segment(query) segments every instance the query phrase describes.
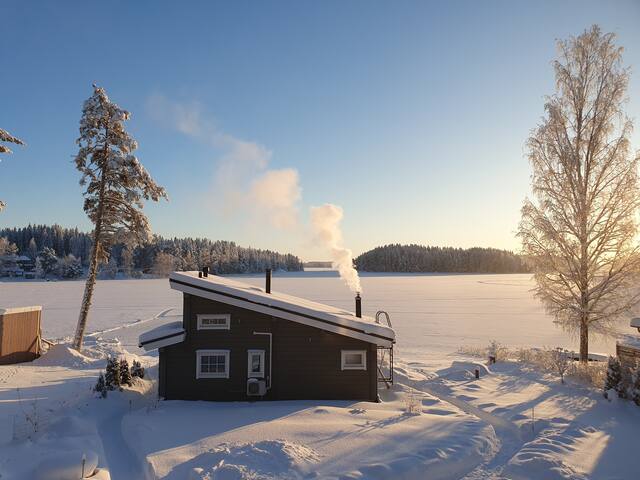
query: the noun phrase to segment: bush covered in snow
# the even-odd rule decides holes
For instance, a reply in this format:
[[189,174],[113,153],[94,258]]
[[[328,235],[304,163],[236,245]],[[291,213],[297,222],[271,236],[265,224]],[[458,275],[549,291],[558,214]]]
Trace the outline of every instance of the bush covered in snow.
[[610,393],[613,389],[618,395],[618,397],[624,397],[624,390],[622,386],[622,369],[619,361],[616,357],[610,356],[608,362],[606,377],[603,388],[605,398],[609,398]]
[[143,379],[145,375],[145,370],[142,366],[140,362],[136,360],[134,360],[131,367],[131,376]]

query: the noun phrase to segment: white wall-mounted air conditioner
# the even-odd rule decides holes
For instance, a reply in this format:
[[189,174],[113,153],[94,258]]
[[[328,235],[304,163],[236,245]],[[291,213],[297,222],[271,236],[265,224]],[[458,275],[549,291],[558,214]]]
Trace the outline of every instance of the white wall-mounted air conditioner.
[[261,380],[256,378],[249,378],[247,381],[247,396],[264,396],[266,393],[266,384],[265,380]]

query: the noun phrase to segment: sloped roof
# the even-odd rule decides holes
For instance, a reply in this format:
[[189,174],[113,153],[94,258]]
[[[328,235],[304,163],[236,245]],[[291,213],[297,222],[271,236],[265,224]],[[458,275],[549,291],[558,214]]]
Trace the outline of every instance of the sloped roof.
[[392,328],[376,323],[373,318],[365,316],[358,318],[353,313],[334,307],[278,292],[266,293],[262,288],[215,275],[199,278],[198,272],[175,272],[170,275],[171,288],[187,293],[296,322],[387,347],[395,343],[395,333]]
[[162,325],[143,333],[139,337],[139,347],[143,348],[146,351],[148,351],[182,342],[185,337],[185,332],[183,328],[182,321],[177,321]]

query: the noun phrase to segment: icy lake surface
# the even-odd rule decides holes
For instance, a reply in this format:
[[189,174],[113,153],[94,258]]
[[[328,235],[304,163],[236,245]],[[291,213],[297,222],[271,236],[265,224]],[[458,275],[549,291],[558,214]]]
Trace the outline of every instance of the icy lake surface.
[[[363,313],[374,316],[377,310],[385,310],[390,314],[398,339],[396,352],[404,358],[427,363],[456,351],[462,345],[486,346],[492,338],[509,346],[557,346],[576,347],[576,340],[559,329],[530,292],[533,285],[530,275],[442,275],[364,274],[362,278]],[[146,280],[98,280],[88,330],[96,335],[119,338],[127,347],[135,347],[139,333],[153,326],[175,320],[181,313],[181,294],[170,289],[167,278]],[[0,286],[0,307],[43,305],[43,334],[50,339],[73,335],[84,285],[83,281],[44,282],[40,281],[1,281]],[[352,310],[354,304],[353,295],[333,271],[313,271],[300,273],[275,273],[272,289]],[[615,351],[615,338],[592,338],[591,351],[610,353]],[[237,279],[263,287],[263,275],[237,275]],[[623,332],[628,329],[623,321],[619,328]]]

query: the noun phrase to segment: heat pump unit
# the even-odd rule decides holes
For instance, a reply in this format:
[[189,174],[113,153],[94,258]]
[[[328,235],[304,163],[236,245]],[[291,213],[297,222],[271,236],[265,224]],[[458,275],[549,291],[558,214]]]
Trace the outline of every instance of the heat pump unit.
[[255,378],[250,378],[247,382],[247,396],[264,396],[266,393],[266,383],[264,380],[260,380]]

